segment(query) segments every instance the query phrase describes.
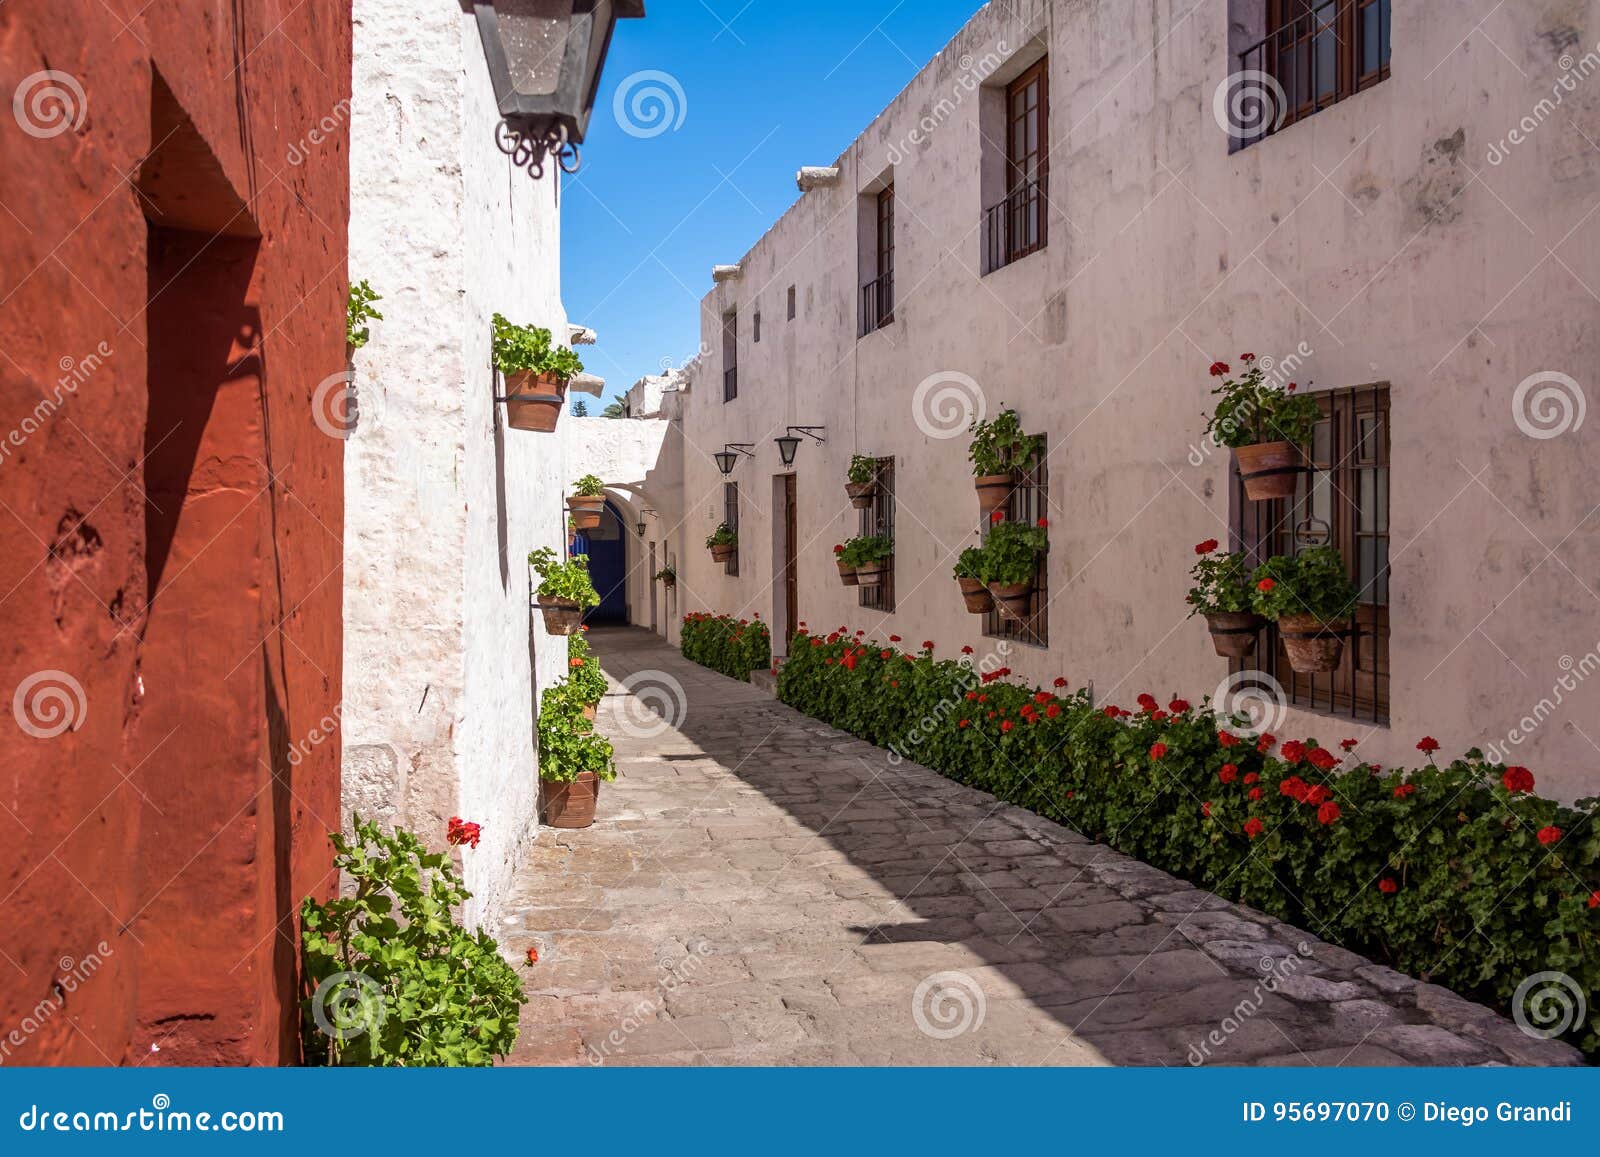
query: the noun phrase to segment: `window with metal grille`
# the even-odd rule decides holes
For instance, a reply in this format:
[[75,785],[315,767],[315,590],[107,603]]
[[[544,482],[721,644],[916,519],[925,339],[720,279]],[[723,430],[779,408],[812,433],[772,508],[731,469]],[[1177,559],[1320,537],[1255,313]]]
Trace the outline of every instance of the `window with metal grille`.
[[986,209],[983,222],[984,254],[983,273],[989,273],[1043,248],[1047,245],[1048,149],[1048,57],[1037,62],[1008,86],[1006,93],[1006,198]]
[[1264,92],[1269,104],[1259,132],[1239,142],[1245,146],[1382,81],[1390,75],[1391,0],[1266,0],[1267,37],[1239,54],[1239,71],[1266,74],[1282,92]]
[[1309,454],[1309,471],[1300,477],[1294,499],[1248,502],[1235,467],[1232,502],[1235,547],[1250,553],[1252,567],[1269,557],[1329,543],[1338,548],[1361,595],[1339,670],[1329,674],[1301,675],[1291,670],[1275,629],[1264,630],[1254,657],[1235,668],[1262,670],[1280,682],[1293,705],[1307,710],[1378,724],[1388,723],[1390,706],[1389,618],[1390,586],[1390,534],[1389,511],[1390,419],[1389,386],[1381,384],[1318,394],[1324,415],[1315,428]]
[[874,276],[862,287],[861,320],[860,332],[863,336],[893,322],[894,298],[894,186],[891,184],[876,195],[874,215],[876,233],[874,251]]
[[[1040,647],[1048,646],[1048,556],[1041,556],[1037,565],[1028,616],[1024,619],[1014,618],[1001,610],[999,604],[983,618],[983,633],[985,637],[1011,640]],[[1007,520],[1035,523],[1041,518],[1048,518],[1048,466],[1042,455],[1040,461],[1030,470],[1023,472],[1005,509]],[[1041,445],[1049,446],[1047,435],[1038,435]]]
[[[871,507],[859,512],[859,532],[860,536],[883,535],[895,539],[895,490],[894,457],[876,459],[878,486]],[[859,607],[879,610],[884,613],[893,613],[895,609],[894,561],[892,556],[889,566],[877,587],[858,587]]]
[[[739,531],[739,490],[737,482],[725,482],[724,487],[724,509],[723,520],[737,535]],[[725,575],[737,577],[739,574],[739,558],[743,543],[737,543],[732,557],[725,565]]]
[[737,359],[737,312],[730,312],[724,315],[723,324],[724,403],[731,401],[737,397],[738,389]]
[[760,343],[761,339],[761,323],[762,317],[761,312],[757,311],[753,314],[752,325],[752,339],[753,343]]
[[794,320],[796,316],[796,286],[792,285],[787,289],[787,320]]

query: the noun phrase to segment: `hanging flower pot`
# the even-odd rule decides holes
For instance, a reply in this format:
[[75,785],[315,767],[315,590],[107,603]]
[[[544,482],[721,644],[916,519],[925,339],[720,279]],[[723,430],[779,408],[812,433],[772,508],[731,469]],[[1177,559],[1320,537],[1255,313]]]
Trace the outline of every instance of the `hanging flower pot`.
[[853,508],[865,510],[871,508],[878,489],[878,462],[874,457],[857,454],[852,456],[845,489]]
[[1292,669],[1299,674],[1327,673],[1337,670],[1342,659],[1345,635],[1350,631],[1348,621],[1323,622],[1312,614],[1285,615],[1278,622],[1279,632]]
[[736,547],[732,545],[718,545],[710,548],[710,554],[715,563],[725,563],[732,560],[736,553]]
[[1218,612],[1205,615],[1216,654],[1221,657],[1242,661],[1254,653],[1258,634],[1266,621],[1263,617],[1252,612]]
[[1234,453],[1247,498],[1253,502],[1293,497],[1299,477],[1303,470],[1303,458],[1297,446],[1287,440],[1236,447]]
[[877,490],[877,485],[875,481],[866,483],[847,483],[845,489],[852,507],[856,509],[871,509]]
[[988,613],[994,609],[994,598],[982,581],[975,578],[962,577],[957,579],[967,613],[980,615]]
[[597,529],[600,525],[605,501],[603,482],[597,475],[589,474],[579,479],[575,486],[575,492],[566,499],[573,529],[580,531]]
[[1014,619],[1023,620],[1029,617],[1033,587],[1032,583],[1003,584],[998,583],[990,583],[987,589],[999,606],[1003,613]]
[[545,622],[546,629],[551,635],[566,636],[573,634],[581,624],[583,609],[577,601],[568,599],[547,597],[540,599],[537,604]]
[[855,573],[856,585],[861,587],[874,588],[881,585],[885,574],[889,568],[889,560],[877,560],[863,563],[857,566]]
[[860,586],[856,567],[841,560],[836,560],[839,575],[843,585],[847,587]]
[[547,825],[562,829],[578,829],[590,827],[595,821],[599,781],[595,773],[586,771],[579,774],[573,782],[542,781]]
[[736,557],[738,541],[736,532],[726,523],[721,523],[707,538],[705,544],[715,562],[726,563]]
[[531,371],[520,371],[505,375],[507,398],[507,423],[510,428],[521,431],[546,433],[553,432],[565,407],[566,382],[551,374],[537,374]]
[[1003,474],[979,475],[974,478],[974,485],[978,498],[981,517],[986,518],[995,511],[1004,508],[1008,503],[1016,485],[1016,474],[1008,472]]

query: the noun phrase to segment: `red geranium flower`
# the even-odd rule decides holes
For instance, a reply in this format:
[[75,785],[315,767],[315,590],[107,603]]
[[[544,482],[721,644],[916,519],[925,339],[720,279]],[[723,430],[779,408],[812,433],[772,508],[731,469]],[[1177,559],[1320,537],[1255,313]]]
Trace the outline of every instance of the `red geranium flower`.
[[1257,783],[1260,777],[1258,772],[1252,771],[1244,775],[1242,782],[1247,785]]
[[992,524],[997,524],[1004,521],[1006,517],[1004,511],[997,509],[991,513],[990,520]]
[[842,554],[844,550],[843,544],[837,544],[833,547],[833,551],[836,555],[838,554]]
[[1042,517],[1037,520],[1037,527],[1044,529],[1048,529],[1049,523],[1047,517]]
[[1300,776],[1290,776],[1280,782],[1279,789],[1282,796],[1293,799],[1299,802],[1305,802],[1305,797],[1309,787]]
[[1193,549],[1197,555],[1205,555],[1217,549],[1220,544],[1217,539],[1213,538],[1196,545]]
[[1396,786],[1393,793],[1394,798],[1399,799],[1403,799],[1407,798],[1415,793],[1417,789],[1415,785],[1410,783],[1404,783]]
[[1588,908],[1592,910],[1596,909],[1600,909],[1600,889],[1591,894],[1588,900]]
[[1150,758],[1155,761],[1158,761],[1165,757],[1169,750],[1167,745],[1158,742],[1152,745],[1149,752]]
[[970,721],[964,718],[958,721],[958,728],[964,729],[970,725]]
[[1426,736],[1416,744],[1418,750],[1430,755],[1440,749],[1440,743],[1434,738],[1430,736]]
[[1513,793],[1524,793],[1533,791],[1535,781],[1531,771],[1525,767],[1515,766],[1507,768],[1501,781],[1507,791]]
[[1120,709],[1114,705],[1105,707],[1103,714],[1108,718],[1115,719],[1119,717],[1120,713]]
[[1562,838],[1564,833],[1560,828],[1553,826],[1547,826],[1536,833],[1536,837],[1543,846],[1551,846],[1559,842]]
[[935,646],[934,642],[930,640],[923,640],[922,649],[926,651],[930,651],[934,650]]
[[1009,720],[1004,720],[1001,725],[1001,730],[1004,732],[1010,732],[1014,726],[1013,722]]
[[1346,738],[1340,742],[1340,746],[1344,751],[1349,752],[1359,745],[1359,740]]
[[1069,685],[1067,679],[1063,677],[1057,677],[1054,681],[1054,685],[1057,689],[1066,687]]
[[1379,880],[1377,887],[1381,893],[1388,894],[1395,894],[1398,890],[1398,883],[1393,878],[1385,877]]
[[1212,805],[1209,801],[1202,805],[1202,813],[1204,817],[1209,818],[1211,815]]
[[466,845],[475,849],[479,843],[481,835],[481,827],[478,823],[464,822],[459,816],[451,816],[447,822],[447,842],[453,845]]
[[1220,377],[1226,375],[1229,371],[1230,367],[1224,362],[1218,361],[1211,365],[1209,371],[1212,377]]
[[1276,745],[1277,741],[1276,737],[1269,733],[1264,733],[1258,740],[1256,747],[1258,751],[1264,754],[1270,751],[1272,747]]
[[1273,590],[1277,586],[1276,581],[1270,578],[1263,578],[1257,585],[1257,589],[1265,593]]
[[1262,789],[1259,787],[1252,787],[1246,796],[1253,802],[1258,801],[1262,798]]
[[1237,737],[1226,731],[1219,731],[1217,736],[1219,744],[1225,748],[1230,748],[1236,746],[1240,741]]
[[539,953],[537,947],[529,947],[526,952],[527,963],[531,965],[539,962]]
[[1147,712],[1153,712],[1157,710],[1159,706],[1158,702],[1153,696],[1148,693],[1143,693],[1138,696],[1137,700],[1137,704]]
[[1189,701],[1179,698],[1174,698],[1168,705],[1169,710],[1174,714],[1183,714],[1189,711],[1192,706]]
[[1318,821],[1324,825],[1330,825],[1340,818],[1341,812],[1339,805],[1335,802],[1329,801],[1321,804],[1317,814]]
[[1264,830],[1264,823],[1259,817],[1251,817],[1243,826],[1244,833],[1251,839],[1258,837]]
[[1061,709],[1058,704],[1052,703],[1046,708],[1045,715],[1049,718],[1054,719],[1060,715]]
[[1248,363],[1256,361],[1256,354],[1252,352],[1248,353],[1241,354],[1241,360]]
[[974,653],[974,649],[969,645],[966,645],[961,648],[961,654],[970,655]]
[[1306,748],[1302,742],[1296,740],[1287,741],[1282,745],[1281,756],[1283,760],[1292,764],[1297,763],[1306,758]]
[[1236,764],[1229,763],[1223,765],[1219,772],[1219,779],[1222,784],[1231,784],[1238,778],[1238,768]]
[[1309,761],[1317,768],[1324,771],[1332,770],[1339,763],[1339,759],[1335,757],[1326,749],[1318,747],[1311,750],[1308,754]]

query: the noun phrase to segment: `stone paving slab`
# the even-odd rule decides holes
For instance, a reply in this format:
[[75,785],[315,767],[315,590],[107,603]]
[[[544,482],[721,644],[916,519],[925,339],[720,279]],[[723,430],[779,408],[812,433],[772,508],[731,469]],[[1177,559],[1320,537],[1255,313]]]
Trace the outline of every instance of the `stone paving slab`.
[[[691,664],[646,631],[596,629],[589,638],[613,683],[598,722],[617,747],[619,780],[602,788],[597,825],[579,832],[544,830],[520,867],[500,942],[522,971],[529,997],[511,1064],[642,1065],[1542,1065],[1582,1063],[1569,1045],[1532,1038],[1495,1013],[1178,880],[1047,820],[941,777],[788,709],[762,691]],[[674,727],[644,706],[661,686],[684,708]],[[539,964],[523,965],[527,947],[539,948]]]

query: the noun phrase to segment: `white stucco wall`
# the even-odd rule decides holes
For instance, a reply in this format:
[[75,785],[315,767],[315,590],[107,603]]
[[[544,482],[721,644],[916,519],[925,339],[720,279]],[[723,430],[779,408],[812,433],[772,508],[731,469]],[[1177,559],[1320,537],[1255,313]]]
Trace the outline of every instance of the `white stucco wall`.
[[[845,623],[953,649],[983,642],[949,575],[954,556],[979,533],[963,432],[931,437],[917,421],[916,389],[932,375],[954,371],[975,379],[990,414],[1008,405],[1051,441],[1050,647],[1015,646],[1008,662],[1020,678],[1044,683],[1061,674],[1117,703],[1144,691],[1206,695],[1226,673],[1199,620],[1185,620],[1191,543],[1226,535],[1230,519],[1227,451],[1192,457],[1210,401],[1206,364],[1251,350],[1281,360],[1307,346],[1297,377],[1320,388],[1389,383],[1393,407],[1391,726],[1378,728],[1294,710],[1285,730],[1329,742],[1362,736],[1362,755],[1387,764],[1417,761],[1416,739],[1433,733],[1453,752],[1505,739],[1600,642],[1600,539],[1593,534],[1600,422],[1542,441],[1525,436],[1512,417],[1517,384],[1544,370],[1571,374],[1600,403],[1594,286],[1600,285],[1599,75],[1587,78],[1499,165],[1489,151],[1551,95],[1567,56],[1582,58],[1600,45],[1600,6],[1588,0],[1499,5],[1490,0],[1437,0],[1393,5],[1393,77],[1243,151],[1232,151],[1211,104],[1249,22],[1249,0],[1138,4],[1114,0],[1025,0],[985,7],[839,158],[840,182],[807,192],[703,299],[704,368],[685,395],[681,609],[774,615],[772,481],[782,470],[771,442],[786,424],[827,424],[829,444],[799,450],[800,617],[823,629]],[[961,86],[994,53],[1012,70],[1035,42],[1048,47],[1052,151],[1048,248],[984,277],[978,271],[992,97]],[[842,485],[852,451],[897,458],[897,612],[865,611],[838,581],[829,548],[857,531]],[[1540,773],[1541,790],[1570,798],[1594,791],[1600,679],[1579,685],[1510,757]],[[860,197],[892,166],[896,192],[896,309],[893,324],[858,339]],[[758,455],[735,469],[743,500],[740,576],[727,577],[700,545],[721,515],[720,478],[709,456],[726,442],[755,443]],[[738,399],[722,402],[722,315],[739,312]],[[762,343],[752,343],[749,315],[763,311]],[[796,286],[798,317],[784,318],[788,286]]]
[[533,707],[536,691],[565,676],[565,639],[548,637],[529,607],[528,551],[562,544],[562,438],[507,430],[490,363],[490,317],[496,312],[567,334],[559,293],[558,180],[552,173],[537,183],[512,165],[493,140],[497,114],[476,25],[454,0],[356,0],[352,129],[351,279],[368,279],[384,298],[370,344],[354,358],[363,416],[346,455],[345,699],[343,713],[345,807],[415,831],[431,844],[442,844],[447,817],[455,814],[484,825],[481,845],[459,853],[473,898],[467,919],[494,922],[521,849],[536,831],[538,788]]

